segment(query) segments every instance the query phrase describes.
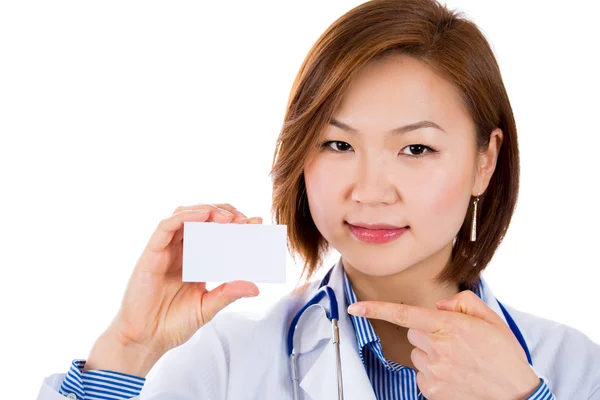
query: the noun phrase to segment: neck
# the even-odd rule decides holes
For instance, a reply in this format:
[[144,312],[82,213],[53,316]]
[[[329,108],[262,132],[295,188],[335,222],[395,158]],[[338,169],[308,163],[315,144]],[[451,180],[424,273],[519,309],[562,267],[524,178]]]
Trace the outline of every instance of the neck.
[[445,267],[450,259],[452,250],[452,242],[442,250],[428,258],[396,274],[388,276],[372,276],[362,273],[342,258],[342,264],[358,300],[363,301],[378,301],[395,303],[435,309],[435,303],[441,299],[448,298],[460,292],[458,283],[439,282],[436,278]]
[[[436,309],[435,303],[442,299],[451,297],[459,292],[459,283],[440,283],[436,278],[450,260],[452,249],[452,242],[450,245],[425,260],[391,276],[372,276],[364,274],[342,259],[346,274],[359,301],[379,301],[410,305],[427,308]],[[406,336],[408,329],[381,320],[371,319],[370,321],[376,333],[380,338],[385,358],[415,369],[410,356],[413,348]]]

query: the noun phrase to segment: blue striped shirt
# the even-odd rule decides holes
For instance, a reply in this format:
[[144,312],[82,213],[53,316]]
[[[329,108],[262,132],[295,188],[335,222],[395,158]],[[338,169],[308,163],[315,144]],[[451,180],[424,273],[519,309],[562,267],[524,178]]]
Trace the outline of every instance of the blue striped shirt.
[[[409,367],[397,363],[384,357],[381,342],[370,322],[367,318],[350,315],[357,338],[359,354],[378,400],[424,400],[424,396],[418,388],[416,379],[417,371]],[[540,379],[540,384],[534,393],[525,400],[551,400],[553,396],[543,379]],[[344,287],[347,306],[358,301],[344,270]],[[474,292],[481,298],[482,289],[481,280]]]
[[145,382],[145,378],[123,373],[109,371],[107,370],[91,370],[82,372],[86,361],[81,359],[77,359],[73,361],[70,369],[62,383],[58,393],[71,399],[86,400],[121,400],[133,398],[139,395]]

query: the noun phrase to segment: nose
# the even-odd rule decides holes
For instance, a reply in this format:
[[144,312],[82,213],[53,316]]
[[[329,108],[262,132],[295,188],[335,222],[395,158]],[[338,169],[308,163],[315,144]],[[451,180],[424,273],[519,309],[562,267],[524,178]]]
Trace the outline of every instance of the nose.
[[386,160],[382,158],[365,160],[357,165],[351,196],[352,200],[360,203],[374,205],[383,203],[390,204],[398,200],[398,195],[394,184],[390,176],[390,172]]

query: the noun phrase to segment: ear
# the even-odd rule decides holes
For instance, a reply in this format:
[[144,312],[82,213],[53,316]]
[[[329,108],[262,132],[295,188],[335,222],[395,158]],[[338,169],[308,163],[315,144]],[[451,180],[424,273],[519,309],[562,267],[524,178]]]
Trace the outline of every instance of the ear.
[[479,193],[483,193],[487,188],[496,167],[498,157],[503,141],[503,131],[499,128],[495,128],[490,134],[490,141],[487,149],[481,152],[478,152],[476,168],[476,177],[473,189],[473,196],[477,196]]

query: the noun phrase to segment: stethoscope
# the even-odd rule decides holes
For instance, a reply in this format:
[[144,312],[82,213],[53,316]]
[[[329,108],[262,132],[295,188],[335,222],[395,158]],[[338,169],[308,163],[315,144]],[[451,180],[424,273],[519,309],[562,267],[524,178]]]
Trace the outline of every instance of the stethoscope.
[[[291,363],[293,387],[294,393],[294,400],[299,400],[299,375],[297,365],[298,354],[296,354],[294,346],[294,335],[299,320],[303,313],[310,307],[316,305],[322,308],[331,323],[332,331],[332,344],[334,348],[334,352],[338,391],[338,400],[343,400],[342,370],[341,365],[339,327],[338,328],[339,315],[338,302],[335,294],[332,288],[327,286],[333,269],[333,266],[327,273],[321,282],[317,292],[297,313],[291,321],[287,337],[287,353]],[[532,365],[532,359],[526,342],[520,330],[511,316],[500,301],[496,300],[511,330],[521,345],[526,354],[529,364]],[[329,302],[329,310],[318,303],[326,296]]]

